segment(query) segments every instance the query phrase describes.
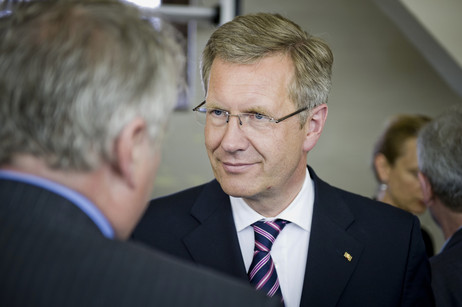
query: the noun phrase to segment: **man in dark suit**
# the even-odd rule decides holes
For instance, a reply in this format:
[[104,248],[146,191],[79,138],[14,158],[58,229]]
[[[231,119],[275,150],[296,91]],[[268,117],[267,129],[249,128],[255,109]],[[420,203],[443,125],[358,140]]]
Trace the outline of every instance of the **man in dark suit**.
[[327,117],[327,98],[331,83],[332,51],[322,40],[306,33],[296,24],[279,15],[261,13],[241,16],[217,29],[208,41],[202,56],[201,71],[207,99],[194,109],[205,124],[205,144],[216,181],[153,201],[132,237],[169,253],[248,281],[269,295],[281,295],[286,306],[433,306],[433,299],[430,287],[429,267],[417,219],[406,212],[335,188],[320,180],[311,168],[307,168],[307,154],[318,141]]
[[424,196],[424,200],[432,216],[443,232],[446,241],[440,253],[430,259],[432,276],[432,285],[437,306],[451,307],[462,306],[462,179],[462,106],[456,106],[445,112],[423,128],[418,137],[418,160],[420,172],[419,176]]
[[158,148],[165,120],[175,101],[183,57],[173,34],[164,22],[161,30],[157,30],[133,8],[116,1],[41,1],[22,4],[0,20],[0,282],[0,306],[271,306],[280,306],[280,301],[258,293],[250,285],[174,260],[170,257],[126,240],[146,207],[159,159]]

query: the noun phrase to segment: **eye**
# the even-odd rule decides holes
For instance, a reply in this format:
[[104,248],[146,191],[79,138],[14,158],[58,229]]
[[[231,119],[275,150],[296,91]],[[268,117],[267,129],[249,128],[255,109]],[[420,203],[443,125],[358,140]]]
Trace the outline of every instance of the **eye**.
[[268,119],[268,116],[258,113],[252,113],[250,114],[249,114],[251,119],[254,120],[260,121],[264,121]]
[[226,111],[225,111],[218,109],[209,109],[208,111],[208,115],[209,114],[215,117],[222,117],[226,116]]

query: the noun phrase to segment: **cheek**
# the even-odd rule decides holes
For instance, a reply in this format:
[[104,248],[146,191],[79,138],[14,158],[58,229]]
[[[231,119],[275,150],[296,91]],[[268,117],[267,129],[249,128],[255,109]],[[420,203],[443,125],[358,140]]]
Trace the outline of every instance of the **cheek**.
[[394,187],[397,194],[399,190],[399,192],[402,196],[403,197],[408,197],[406,198],[414,197],[418,192],[420,195],[420,184],[417,178],[415,178],[412,174],[406,173],[405,174],[401,174],[395,178]]
[[420,187],[420,182],[419,184],[418,178],[411,173],[407,172],[408,173],[403,174],[403,179],[402,179],[408,187]]
[[206,126],[204,129],[205,145],[208,150],[210,150],[217,147],[219,143],[219,138],[217,134],[217,131],[214,131],[213,129]]
[[150,174],[151,182],[154,183],[156,176],[158,167],[160,163],[160,155],[155,155],[153,159],[153,164],[151,168]]
[[225,133],[223,129],[219,129],[211,127],[211,128],[207,127],[207,125],[204,129],[205,146],[208,153],[210,154],[214,152],[221,146]]

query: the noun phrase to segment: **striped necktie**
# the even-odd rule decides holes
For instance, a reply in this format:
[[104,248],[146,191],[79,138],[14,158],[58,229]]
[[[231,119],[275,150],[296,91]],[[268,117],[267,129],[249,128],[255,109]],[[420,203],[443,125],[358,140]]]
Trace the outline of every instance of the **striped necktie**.
[[251,266],[250,265],[248,276],[251,284],[259,290],[264,291],[269,297],[276,295],[282,298],[282,294],[279,283],[276,270],[270,252],[273,244],[276,238],[288,222],[288,221],[279,219],[272,221],[259,221],[251,225],[254,227],[255,240],[254,257]]

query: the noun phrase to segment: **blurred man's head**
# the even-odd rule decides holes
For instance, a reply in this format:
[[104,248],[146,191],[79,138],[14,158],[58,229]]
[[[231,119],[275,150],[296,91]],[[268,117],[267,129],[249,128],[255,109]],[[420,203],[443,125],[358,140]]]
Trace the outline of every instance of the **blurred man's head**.
[[148,19],[143,19],[138,10],[116,1],[44,1],[24,3],[13,9],[12,14],[0,19],[0,157],[0,166],[16,168],[33,172],[34,167],[28,167],[26,161],[40,161],[40,168],[58,173],[82,174],[96,172],[105,166],[126,179],[128,184],[136,187],[136,192],[146,194],[138,199],[145,201],[150,191],[158,159],[156,151],[167,118],[176,100],[180,73],[184,59],[172,32],[166,31],[163,23],[155,27]]
[[452,108],[440,116],[436,118],[422,129],[419,134],[417,143],[418,161],[420,172],[419,177],[422,187],[426,204],[436,221],[441,225],[443,217],[443,213],[454,213],[462,216],[462,106],[457,106]]

